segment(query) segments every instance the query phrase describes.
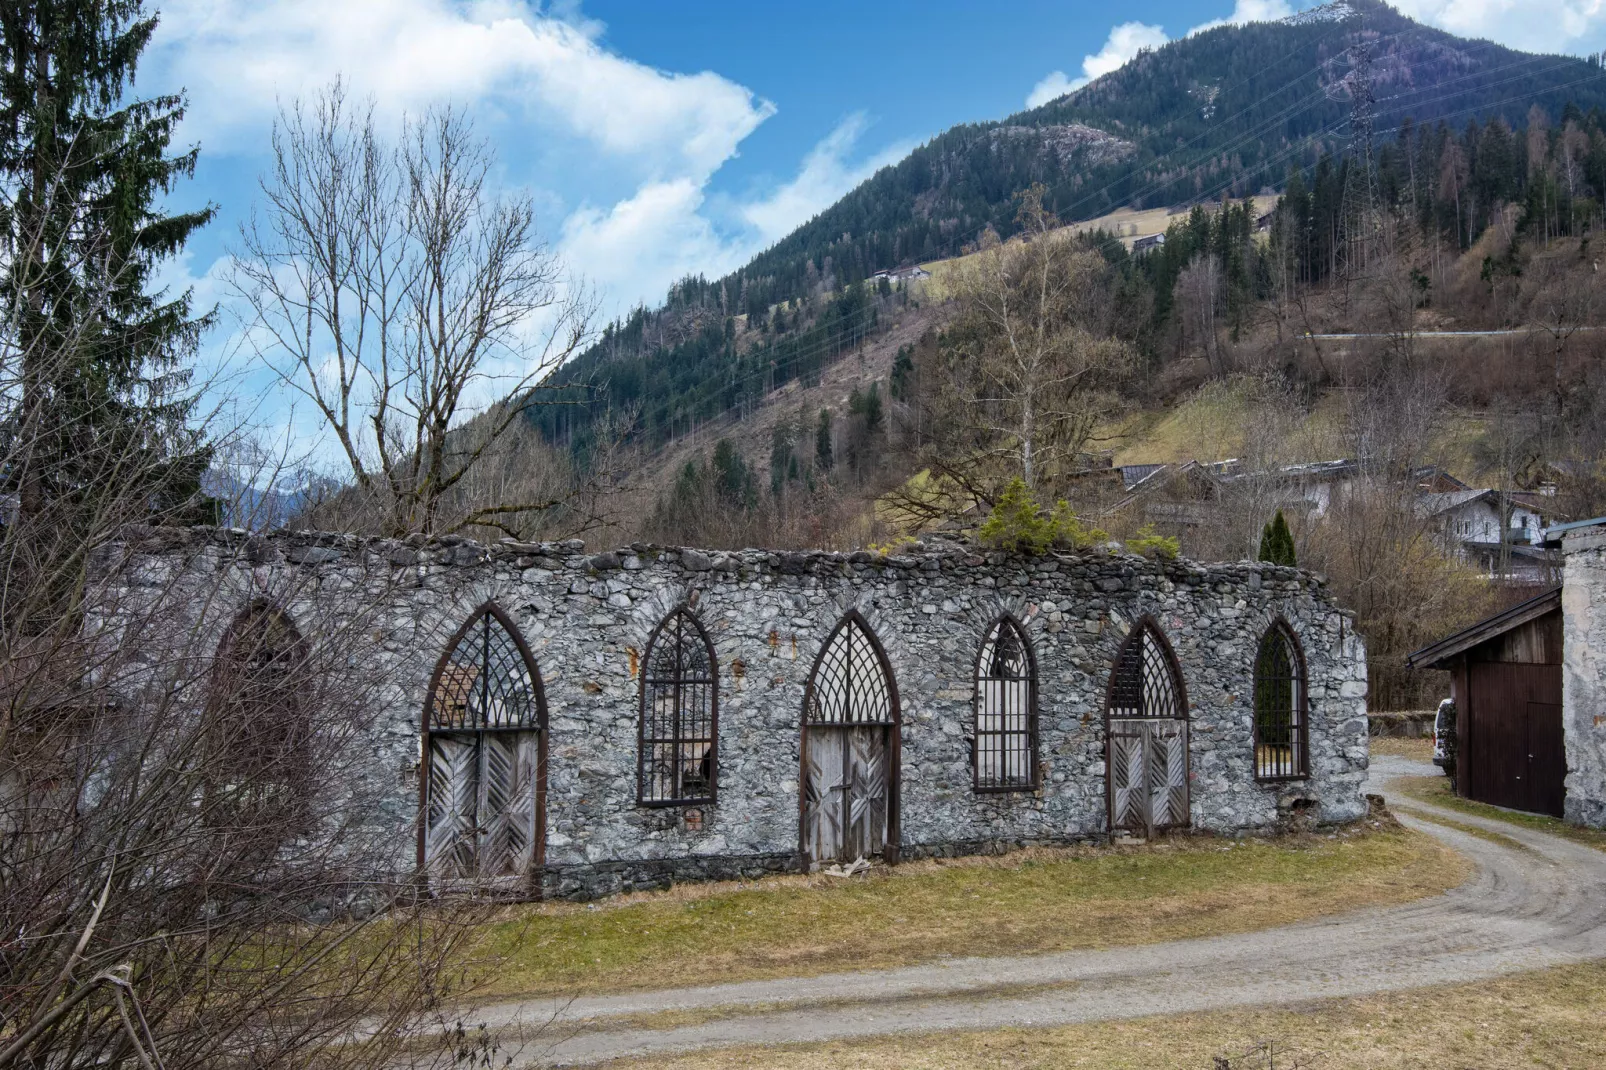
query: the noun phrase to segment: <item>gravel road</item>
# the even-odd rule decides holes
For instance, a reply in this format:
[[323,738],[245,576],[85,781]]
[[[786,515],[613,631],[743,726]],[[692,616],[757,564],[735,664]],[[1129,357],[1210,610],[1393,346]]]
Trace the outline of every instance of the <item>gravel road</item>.
[[[1395,812],[1406,825],[1437,837],[1476,862],[1475,876],[1448,894],[1398,907],[1361,912],[1253,933],[1127,948],[1016,957],[963,959],[898,969],[574,999],[566,1003],[532,1001],[479,1008],[473,1020],[485,1022],[518,1067],[583,1065],[615,1058],[733,1046],[790,1044],[886,1034],[1056,1025],[1250,1005],[1272,1005],[1469,980],[1606,956],[1606,853],[1545,834],[1410,802]],[[1428,764],[1381,755],[1373,762],[1371,790],[1387,792],[1388,777],[1438,772]],[[657,1029],[620,1019],[669,1011],[709,1012],[712,1020]],[[1411,811],[1497,831],[1523,845],[1521,850],[1423,820]]]

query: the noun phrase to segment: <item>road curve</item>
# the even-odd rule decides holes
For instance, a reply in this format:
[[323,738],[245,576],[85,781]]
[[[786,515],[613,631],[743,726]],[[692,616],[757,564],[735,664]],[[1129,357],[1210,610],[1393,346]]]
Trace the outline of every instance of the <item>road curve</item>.
[[[617,1058],[735,1046],[789,1044],[891,1034],[1066,1024],[1356,995],[1469,980],[1606,956],[1606,853],[1522,827],[1446,811],[1413,802],[1395,811],[1405,825],[1433,835],[1475,861],[1475,876],[1448,894],[1397,907],[1364,911],[1252,933],[1108,950],[959,960],[888,970],[483,1007],[475,1012],[517,1067],[585,1065]],[[668,1011],[710,1012],[724,1016],[676,1027],[652,1028],[617,1020]],[[1417,813],[1495,831],[1521,844],[1521,849],[1424,820]],[[1378,758],[1375,778],[1434,769],[1400,759]]]

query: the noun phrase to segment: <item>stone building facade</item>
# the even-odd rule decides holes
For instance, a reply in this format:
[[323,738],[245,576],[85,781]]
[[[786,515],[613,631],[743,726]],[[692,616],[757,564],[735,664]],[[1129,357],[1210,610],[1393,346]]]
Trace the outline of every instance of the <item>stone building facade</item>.
[[[1124,746],[1169,746],[1177,819],[1156,821],[1220,833],[1273,829],[1295,812],[1326,823],[1360,818],[1367,761],[1365,645],[1315,574],[1256,562],[1204,566],[1103,551],[1025,559],[947,543],[918,544],[902,555],[709,551],[641,546],[590,554],[581,543],[483,545],[458,539],[392,541],[328,535],[141,529],[103,551],[89,617],[92,628],[119,637],[157,599],[182,619],[178,632],[210,642],[251,606],[273,605],[290,619],[310,650],[341,637],[341,666],[370,680],[349,803],[388,845],[395,873],[415,873],[430,851],[419,829],[433,796],[424,711],[468,710],[477,670],[460,652],[509,633],[534,667],[525,741],[504,749],[524,792],[534,791],[531,856],[515,866],[528,893],[580,898],[679,880],[750,875],[828,861],[806,853],[822,790],[804,732],[805,717],[826,718],[817,670],[828,673],[839,633],[861,644],[863,661],[847,673],[884,674],[879,714],[844,713],[883,725],[882,794],[886,858],[989,852],[1017,845],[1095,841],[1109,837],[1122,786],[1149,759],[1122,751],[1120,776],[1110,778],[1111,704],[1148,704],[1151,685],[1172,690],[1169,743],[1118,730]],[[712,754],[696,751],[696,805],[656,805],[644,789],[644,681],[663,622],[680,609],[686,634],[712,650],[703,689],[717,718]],[[978,790],[977,733],[984,647],[1006,619],[1024,642],[1034,726],[1017,740],[1033,764],[1013,790]],[[1267,743],[1256,706],[1275,690],[1296,706],[1298,726]],[[1277,682],[1264,682],[1271,631],[1283,636]],[[840,727],[820,721],[808,730],[819,741]]]

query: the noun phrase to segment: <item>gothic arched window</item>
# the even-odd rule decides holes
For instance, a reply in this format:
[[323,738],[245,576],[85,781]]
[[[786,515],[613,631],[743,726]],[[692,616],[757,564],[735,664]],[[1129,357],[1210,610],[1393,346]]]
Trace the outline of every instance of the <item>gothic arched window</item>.
[[983,640],[976,668],[975,699],[974,783],[977,792],[1031,791],[1038,787],[1037,762],[1036,662],[1023,630],[1012,617],[1005,616],[996,621]]
[[419,857],[435,877],[449,881],[496,879],[532,881],[543,859],[546,704],[540,676],[533,658],[512,621],[495,604],[487,604],[475,612],[450,640],[431,680],[424,720],[423,822],[420,832]]
[[1255,775],[1260,780],[1300,779],[1308,775],[1306,728],[1306,694],[1304,660],[1297,639],[1287,624],[1280,618],[1268,628],[1259,644],[1254,669],[1254,753]]
[[280,825],[297,823],[307,801],[311,737],[311,713],[305,706],[307,646],[288,614],[264,601],[249,606],[234,619],[218,648],[208,698],[205,728],[205,770],[211,819],[227,824]]
[[1180,670],[1170,646],[1154,620],[1145,617],[1131,633],[1121,648],[1111,678],[1106,716],[1110,828],[1151,833],[1158,829],[1188,825],[1190,820],[1188,708]]
[[674,611],[660,623],[648,643],[643,665],[639,735],[638,798],[643,805],[685,805],[713,803],[716,792],[717,762],[717,673],[713,647],[697,618],[686,607]]

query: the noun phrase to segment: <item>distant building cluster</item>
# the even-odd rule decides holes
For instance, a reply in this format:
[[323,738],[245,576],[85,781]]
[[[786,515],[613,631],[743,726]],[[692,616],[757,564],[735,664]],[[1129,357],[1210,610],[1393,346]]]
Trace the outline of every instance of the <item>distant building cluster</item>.
[[[1334,459],[1253,470],[1238,459],[1114,465],[1125,494],[1110,511],[1133,510],[1145,521],[1180,535],[1214,523],[1231,493],[1240,489],[1260,500],[1267,512],[1279,509],[1291,518],[1315,519],[1326,515],[1343,496],[1356,490],[1362,479],[1380,479],[1355,459]],[[1402,492],[1400,501],[1432,529],[1446,553],[1483,571],[1489,578],[1523,586],[1553,583],[1560,564],[1555,549],[1542,546],[1541,530],[1558,519],[1552,486],[1529,492],[1470,486],[1442,468],[1428,465],[1386,479]]]

